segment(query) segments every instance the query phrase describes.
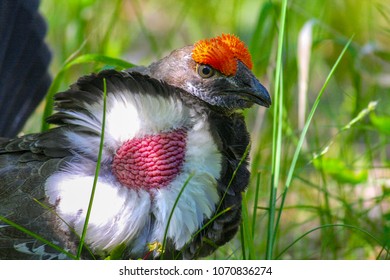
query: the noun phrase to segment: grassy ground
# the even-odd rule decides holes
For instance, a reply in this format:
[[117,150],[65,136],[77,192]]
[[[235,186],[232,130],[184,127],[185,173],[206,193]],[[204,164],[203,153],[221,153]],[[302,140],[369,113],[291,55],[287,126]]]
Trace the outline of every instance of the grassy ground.
[[[358,6],[354,0],[308,1],[301,0],[279,1],[221,1],[156,1],[42,0],[41,11],[47,19],[49,28],[47,39],[52,49],[53,57],[52,69],[53,77],[60,73],[55,90],[61,90],[81,76],[118,63],[106,60],[86,59],[62,72],[63,66],[76,57],[92,53],[122,59],[135,64],[148,64],[174,49],[203,38],[218,35],[223,32],[236,34],[248,44],[254,60],[254,72],[269,90],[273,99],[273,105],[269,110],[253,108],[245,113],[252,136],[251,162],[252,180],[244,201],[243,226],[236,238],[210,258],[228,259],[390,259],[390,108],[390,7],[385,0],[360,1]],[[44,103],[26,125],[25,132],[39,131]],[[314,108],[311,122],[306,121]],[[352,37],[350,45],[342,52]]]

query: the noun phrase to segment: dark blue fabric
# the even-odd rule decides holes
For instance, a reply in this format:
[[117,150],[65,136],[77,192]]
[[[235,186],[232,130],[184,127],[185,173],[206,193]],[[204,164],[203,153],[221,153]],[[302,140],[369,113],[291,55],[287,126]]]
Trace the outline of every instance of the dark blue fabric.
[[51,83],[51,79],[48,71],[51,55],[47,46],[44,41],[47,28],[44,20],[38,12],[39,0],[0,0],[0,137],[14,137],[20,131],[28,117],[30,116],[45,95]]

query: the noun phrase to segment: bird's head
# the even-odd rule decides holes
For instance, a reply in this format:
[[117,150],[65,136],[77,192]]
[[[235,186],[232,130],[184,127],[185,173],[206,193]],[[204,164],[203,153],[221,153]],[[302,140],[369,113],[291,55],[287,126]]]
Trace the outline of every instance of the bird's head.
[[155,78],[163,80],[174,86],[181,88],[211,105],[230,110],[234,110],[251,107],[254,103],[260,105],[267,107],[271,106],[271,99],[269,94],[265,87],[261,84],[251,71],[253,62],[252,64],[251,56],[246,46],[240,39],[233,35],[227,34],[222,34],[221,36],[199,41],[193,45],[184,47],[174,51],[169,55],[161,60],[152,64],[149,68],[149,74]]

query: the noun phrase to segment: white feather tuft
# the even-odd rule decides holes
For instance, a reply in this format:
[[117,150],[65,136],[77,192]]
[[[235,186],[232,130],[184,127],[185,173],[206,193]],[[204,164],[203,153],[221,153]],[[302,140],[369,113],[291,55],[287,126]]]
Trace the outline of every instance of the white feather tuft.
[[[202,225],[204,219],[211,218],[218,202],[217,179],[220,175],[221,167],[221,155],[211,135],[207,122],[192,109],[186,106],[177,98],[171,97],[167,98],[156,95],[123,93],[108,94],[105,139],[101,174],[98,181],[86,238],[87,246],[96,251],[108,251],[123,243],[132,246],[132,253],[138,257],[147,250],[146,244],[157,241],[162,243],[169,216],[176,199],[187,179],[193,175],[178,202],[168,228],[168,237],[174,242],[176,249],[182,248]],[[148,192],[141,189],[130,189],[122,186],[111,172],[111,161],[117,149],[126,141],[132,138],[177,129],[188,128],[185,158],[181,173],[166,187]],[[93,183],[93,174],[99,147],[99,137],[81,135],[67,130],[66,134],[69,140],[76,147],[75,164],[70,164],[64,169],[50,176],[46,182],[45,189],[49,202],[55,206],[59,216],[79,234],[82,232]],[[78,123],[96,131],[102,116],[100,104],[96,104],[86,106],[90,114],[77,113]],[[68,226],[64,223],[61,228],[68,232]]]
[[[109,250],[114,248],[122,243],[126,243],[138,235],[139,231],[148,222],[149,216],[147,214],[150,207],[150,195],[144,191],[136,191],[124,188],[113,182],[102,182],[98,181],[97,185],[90,218],[88,228],[86,240],[91,247],[98,250]],[[53,174],[47,181],[46,186],[46,193],[51,204],[57,205],[56,210],[60,217],[80,235],[83,229],[90,198],[94,178],[91,176],[73,175],[66,172]],[[62,224],[62,229],[66,231],[69,230],[66,224]]]

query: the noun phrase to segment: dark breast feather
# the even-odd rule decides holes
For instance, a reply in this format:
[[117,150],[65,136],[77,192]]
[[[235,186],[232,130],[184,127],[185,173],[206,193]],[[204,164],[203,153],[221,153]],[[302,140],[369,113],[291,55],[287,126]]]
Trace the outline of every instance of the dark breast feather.
[[[221,176],[218,182],[218,188],[219,194],[222,199],[217,206],[217,211],[214,215],[227,211],[223,214],[209,220],[205,220],[204,225],[208,224],[181,252],[177,252],[178,255],[187,259],[191,259],[208,256],[212,253],[219,247],[231,240],[236,233],[241,223],[241,213],[242,193],[248,185],[250,174],[247,167],[248,165],[247,156],[245,156],[245,152],[250,142],[250,137],[245,124],[243,116],[238,113],[227,115],[223,113],[214,111],[209,112],[210,129],[223,155]],[[236,174],[233,179],[234,172]]]

